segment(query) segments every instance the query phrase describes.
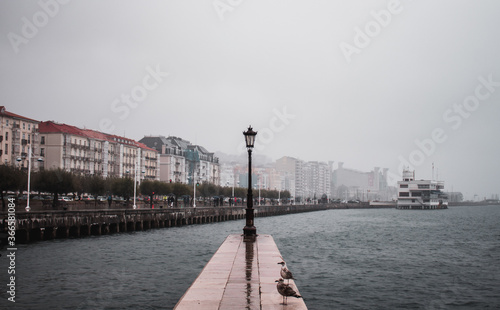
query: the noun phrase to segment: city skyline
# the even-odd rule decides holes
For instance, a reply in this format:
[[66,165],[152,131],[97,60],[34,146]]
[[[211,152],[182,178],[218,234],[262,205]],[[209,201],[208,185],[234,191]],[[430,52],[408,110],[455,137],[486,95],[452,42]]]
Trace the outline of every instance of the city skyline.
[[318,2],[290,1],[284,3],[257,1],[149,2],[147,6],[138,1],[106,2],[48,0],[44,1],[3,1],[0,5],[0,69],[0,101],[12,112],[43,121],[51,120],[127,137],[137,141],[148,135],[178,136],[212,150],[236,155],[244,152],[242,132],[251,124],[258,133],[255,153],[275,159],[290,156],[307,161],[344,162],[350,167],[364,171],[387,166],[392,176],[399,176],[403,166],[412,165],[417,178],[431,179],[433,169],[445,183],[446,190],[462,191],[469,200],[476,194],[487,198],[500,192],[495,178],[500,171],[495,162],[500,156],[498,139],[499,125],[500,46],[494,38],[500,25],[497,14],[500,4],[492,1],[445,1],[437,3],[428,1]]

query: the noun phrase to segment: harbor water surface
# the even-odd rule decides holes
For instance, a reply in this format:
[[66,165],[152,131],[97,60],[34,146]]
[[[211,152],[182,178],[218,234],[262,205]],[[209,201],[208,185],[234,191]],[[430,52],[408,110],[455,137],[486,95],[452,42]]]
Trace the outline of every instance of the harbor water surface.
[[[384,209],[332,210],[255,219],[257,232],[272,235],[290,269],[296,278],[296,283],[309,309],[500,309],[500,206],[481,207],[452,207],[447,210],[420,211]],[[18,246],[16,261],[16,303],[7,302],[7,293],[3,289],[0,308],[9,309],[172,309],[228,235],[242,231],[244,220],[151,230],[142,232],[122,233],[104,236],[47,241]],[[0,276],[4,288],[7,281],[7,269],[6,250],[2,249]]]

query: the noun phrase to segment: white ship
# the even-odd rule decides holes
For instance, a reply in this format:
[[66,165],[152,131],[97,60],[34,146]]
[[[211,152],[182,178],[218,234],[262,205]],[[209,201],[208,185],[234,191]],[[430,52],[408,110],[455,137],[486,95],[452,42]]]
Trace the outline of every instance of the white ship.
[[448,199],[446,194],[442,191],[444,188],[444,181],[424,180],[415,180],[415,171],[403,170],[403,180],[398,182],[398,192],[397,209],[448,209]]

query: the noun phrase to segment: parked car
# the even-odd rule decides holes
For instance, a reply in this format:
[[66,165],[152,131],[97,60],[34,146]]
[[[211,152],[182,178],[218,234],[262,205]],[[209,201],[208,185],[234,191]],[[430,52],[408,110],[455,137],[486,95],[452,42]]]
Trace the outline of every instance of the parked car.
[[102,201],[107,201],[107,197],[103,196],[98,196],[97,199],[99,201],[104,202]]
[[73,201],[73,199],[67,196],[61,196],[60,198],[59,196],[59,201],[67,201],[65,202]]

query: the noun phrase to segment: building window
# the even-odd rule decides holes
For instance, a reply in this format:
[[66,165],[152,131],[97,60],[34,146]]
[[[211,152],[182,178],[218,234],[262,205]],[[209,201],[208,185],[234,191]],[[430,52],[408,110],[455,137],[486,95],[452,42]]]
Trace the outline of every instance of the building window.
[[5,155],[8,155],[8,145],[6,142],[5,147]]
[[9,120],[7,118],[6,123],[7,128],[9,125]]
[[411,196],[414,197],[421,197],[422,195],[422,193],[420,192],[412,192]]
[[27,129],[26,128],[25,124],[26,125],[27,124],[23,123],[23,130]]
[[31,124],[28,124],[28,130],[31,130]]
[[41,139],[40,144],[44,145],[45,143],[45,136],[42,136]]
[[400,188],[408,188],[408,184],[400,184]]
[[409,197],[409,192],[400,192],[399,195],[399,197]]
[[5,135],[5,140],[8,141],[8,136],[9,132],[6,132]]
[[42,148],[40,150],[40,156],[45,156],[45,150],[46,149]]

